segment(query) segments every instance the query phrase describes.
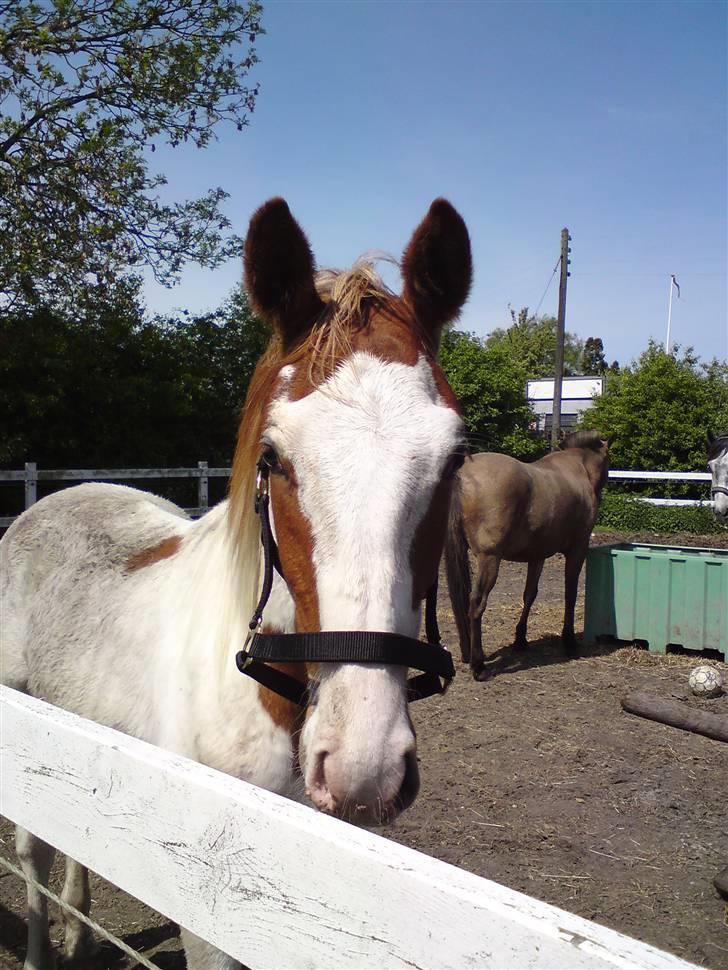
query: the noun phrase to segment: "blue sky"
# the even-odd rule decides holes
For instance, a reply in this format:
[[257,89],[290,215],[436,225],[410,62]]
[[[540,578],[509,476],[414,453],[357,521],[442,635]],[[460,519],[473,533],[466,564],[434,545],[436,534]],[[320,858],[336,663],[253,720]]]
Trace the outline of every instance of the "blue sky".
[[[228,129],[207,151],[166,150],[154,156],[168,176],[170,197],[190,197],[218,184],[231,193],[225,210],[242,236],[252,211],[268,197],[282,194],[307,233],[320,266],[347,266],[361,253],[374,248],[399,256],[433,198],[444,195],[462,212],[471,233],[475,271],[473,291],[458,326],[482,335],[510,321],[508,306],[536,309],[558,257],[560,230],[567,225],[573,238],[566,327],[580,336],[601,335],[608,358],[626,362],[646,347],[649,336],[664,341],[670,273],[675,273],[683,292],[673,307],[673,336],[705,357],[728,357],[727,273],[727,4],[720,2],[470,2],[269,0],[263,14],[266,35],[258,40],[260,97],[250,125],[241,134]],[[145,291],[149,310],[165,312],[181,306],[195,312],[216,307],[240,278],[240,264],[233,263],[213,273],[191,267],[173,291],[148,283]],[[555,278],[539,312],[556,313],[558,285]]]

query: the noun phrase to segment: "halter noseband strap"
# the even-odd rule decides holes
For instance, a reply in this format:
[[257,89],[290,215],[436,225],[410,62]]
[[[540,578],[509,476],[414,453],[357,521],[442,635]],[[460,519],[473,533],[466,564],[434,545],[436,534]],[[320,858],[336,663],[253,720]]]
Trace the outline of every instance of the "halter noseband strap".
[[298,663],[317,662],[390,664],[413,668],[424,672],[409,679],[407,683],[408,702],[444,692],[456,673],[450,653],[441,643],[436,614],[437,583],[428,591],[426,599],[426,642],[394,633],[365,631],[327,631],[287,634],[264,634],[260,632],[263,612],[271,593],[274,567],[283,578],[277,546],[271,530],[269,511],[268,467],[262,460],[258,465],[255,509],[261,520],[261,541],[264,553],[264,574],[261,595],[250,622],[250,632],[243,649],[235,656],[238,669],[262,685],[300,706],[306,706],[311,700],[309,685],[269,665],[271,663]]

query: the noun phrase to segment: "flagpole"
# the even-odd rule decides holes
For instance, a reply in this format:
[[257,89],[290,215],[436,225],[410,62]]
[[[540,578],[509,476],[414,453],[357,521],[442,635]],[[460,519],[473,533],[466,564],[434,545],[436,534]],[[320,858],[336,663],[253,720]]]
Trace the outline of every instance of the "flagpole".
[[671,320],[672,310],[673,288],[673,282],[674,276],[670,273],[669,280],[669,302],[668,313],[667,330],[665,346],[665,353],[670,354],[671,332]]

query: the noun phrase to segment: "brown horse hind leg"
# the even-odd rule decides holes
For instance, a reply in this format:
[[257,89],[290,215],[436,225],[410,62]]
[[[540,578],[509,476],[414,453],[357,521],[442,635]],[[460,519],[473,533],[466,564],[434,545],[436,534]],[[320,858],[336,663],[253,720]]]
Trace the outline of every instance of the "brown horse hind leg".
[[565,563],[565,603],[564,624],[562,632],[562,640],[566,654],[570,657],[580,657],[580,646],[575,636],[574,627],[574,614],[579,578],[588,548],[588,544],[583,548],[575,549],[566,554]]
[[516,629],[514,648],[518,650],[527,649],[527,627],[530,611],[538,593],[538,586],[544,565],[545,559],[529,561],[523,597],[523,608]]
[[477,558],[477,574],[473,591],[471,596],[469,613],[471,649],[470,658],[470,666],[475,680],[482,681],[488,678],[482,644],[482,618],[486,609],[489,595],[497,580],[501,560],[497,556],[490,554],[479,554]]

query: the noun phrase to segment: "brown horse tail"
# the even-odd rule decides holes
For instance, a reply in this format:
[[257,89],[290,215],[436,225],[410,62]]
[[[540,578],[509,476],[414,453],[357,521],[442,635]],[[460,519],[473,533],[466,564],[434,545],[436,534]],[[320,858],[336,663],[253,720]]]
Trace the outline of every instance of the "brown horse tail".
[[460,480],[456,478],[453,488],[450,509],[447,535],[445,545],[445,560],[447,580],[452,608],[458,631],[463,659],[470,659],[470,640],[469,607],[472,583],[467,541],[463,521]]

